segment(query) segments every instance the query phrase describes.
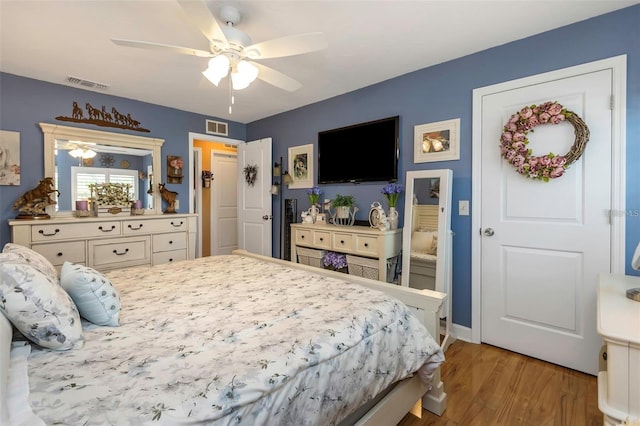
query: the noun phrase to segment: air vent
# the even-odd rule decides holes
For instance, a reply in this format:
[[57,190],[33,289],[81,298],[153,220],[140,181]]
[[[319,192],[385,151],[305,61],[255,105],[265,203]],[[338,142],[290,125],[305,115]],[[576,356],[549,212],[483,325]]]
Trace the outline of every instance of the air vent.
[[70,83],[76,85],[102,90],[105,90],[109,88],[109,85],[88,80],[72,76],[67,76],[66,80]]
[[228,124],[224,122],[215,121],[211,120],[206,120],[206,134],[213,134],[225,136],[228,136]]

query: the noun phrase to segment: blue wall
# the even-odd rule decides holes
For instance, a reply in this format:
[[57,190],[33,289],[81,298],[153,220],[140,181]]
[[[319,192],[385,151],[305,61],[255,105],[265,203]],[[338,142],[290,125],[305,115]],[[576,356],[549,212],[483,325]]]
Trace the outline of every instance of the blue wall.
[[[229,138],[249,140],[273,137],[273,158],[286,157],[288,147],[311,143],[316,144],[317,132],[379,118],[400,115],[400,177],[410,170],[449,168],[453,170],[453,202],[456,207],[458,200],[471,200],[471,155],[472,89],[618,55],[627,54],[627,192],[626,249],[627,265],[640,236],[640,28],[640,4],[629,8],[451,61],[315,104],[245,125],[231,122]],[[204,133],[204,120],[208,117],[174,109],[6,74],[0,74],[0,128],[21,132],[22,184],[18,187],[0,186],[0,245],[10,241],[7,221],[17,214],[10,207],[22,193],[36,185],[43,176],[42,134],[37,122],[56,123],[54,116],[70,114],[72,101],[110,107],[128,112],[152,133],[129,132],[137,135],[164,138],[163,156],[176,154],[188,159],[188,132]],[[413,125],[449,119],[461,118],[461,157],[459,161],[413,164]],[[454,232],[453,321],[464,326],[471,326],[471,217],[454,214],[451,219]],[[384,200],[380,191],[384,183],[354,185],[323,185],[323,198],[331,198],[338,193],[355,195],[361,210],[356,218],[366,220],[370,203]],[[309,206],[305,190],[282,189],[284,198],[297,198],[301,209]],[[274,197],[274,253],[278,253],[279,217],[279,198]],[[182,185],[171,185],[171,189],[179,192],[181,205],[188,206],[186,179]],[[398,204],[402,218],[404,200],[402,196]],[[638,274],[627,267],[627,274]],[[99,128],[115,132],[120,129]]]
[[[471,326],[471,217],[457,215],[458,200],[471,200],[472,116],[472,89],[627,53],[627,180],[626,261],[628,274],[639,274],[629,268],[630,258],[640,238],[640,31],[640,4],[632,7],[474,54],[412,73],[318,103],[251,123],[247,127],[248,140],[272,136],[274,144],[274,158],[287,157],[287,147],[311,143],[317,146],[317,133],[324,130],[400,114],[400,176],[411,170],[446,168],[453,169],[453,203],[452,228],[455,233],[453,244],[453,322],[465,326]],[[413,164],[413,126],[457,117],[461,118],[461,156],[459,161]],[[324,197],[329,198],[338,193],[355,195],[360,209],[357,219],[366,219],[370,203],[385,200],[380,193],[383,183],[352,185],[323,185]],[[305,191],[284,189],[284,198],[296,198],[301,209],[309,206]],[[278,204],[273,208],[276,221],[280,216]],[[398,206],[405,206],[402,199]]]
[[[0,72],[0,129],[20,132],[21,152],[21,186],[0,186],[0,244],[3,245],[10,240],[10,230],[7,221],[15,217],[17,213],[11,206],[24,192],[36,186],[44,176],[43,135],[38,123],[43,122],[112,132],[133,134],[137,136],[160,138],[165,140],[162,150],[162,178],[166,181],[166,155],[176,155],[188,160],[188,132],[205,134],[205,119],[226,121],[216,117],[211,117],[132,100],[40,81]],[[106,106],[109,111],[113,106],[122,113],[128,113],[150,132],[126,131],[122,129],[56,121],[55,116],[71,116],[73,100],[83,105],[88,102],[95,107]],[[178,192],[182,212],[188,212],[188,182],[184,178],[182,184],[168,184],[167,187]],[[245,140],[246,125],[235,122],[229,122],[229,138]]]

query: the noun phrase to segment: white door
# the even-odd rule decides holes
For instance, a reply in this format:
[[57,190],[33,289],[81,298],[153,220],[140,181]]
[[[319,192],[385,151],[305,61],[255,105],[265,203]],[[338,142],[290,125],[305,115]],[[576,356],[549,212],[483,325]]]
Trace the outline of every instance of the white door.
[[[611,208],[612,171],[611,166],[612,151],[611,70],[603,70],[494,93],[482,97],[481,208],[481,291],[482,315],[481,338],[484,342],[595,375],[598,370],[598,355],[601,341],[596,332],[596,299],[597,273],[611,271],[611,228],[608,215]],[[500,155],[499,140],[504,125],[510,116],[525,106],[554,100],[583,118],[590,130],[590,140],[582,157],[568,168],[562,177],[546,182],[524,178]],[[570,122],[540,125],[528,134],[533,155],[566,154],[574,141],[574,130]]]
[[238,166],[237,155],[233,154],[211,151],[211,162],[214,179],[212,183],[211,212],[211,254],[216,255],[229,254],[238,247],[237,221],[238,209],[238,188],[237,172]]
[[[237,169],[238,193],[238,248],[267,256],[272,256],[272,201],[270,192],[271,182],[272,150],[272,142],[271,137],[250,142],[238,144],[238,165]],[[257,166],[257,176],[252,186],[245,179],[244,169],[248,166]]]

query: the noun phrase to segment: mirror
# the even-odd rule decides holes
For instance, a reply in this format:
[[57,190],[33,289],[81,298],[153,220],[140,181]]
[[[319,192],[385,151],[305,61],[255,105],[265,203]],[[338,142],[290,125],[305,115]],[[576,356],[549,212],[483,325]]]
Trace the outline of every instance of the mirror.
[[452,171],[448,169],[409,171],[406,175],[406,187],[401,284],[412,288],[434,290],[447,294],[447,299],[441,311],[441,319],[446,319],[443,347],[446,345],[451,327],[451,302],[452,298],[451,285],[451,225]]
[[158,214],[161,210],[161,197],[154,196],[157,191],[157,181],[154,177],[154,169],[161,173],[161,147],[165,140],[108,132],[39,123],[44,135],[44,169],[45,177],[49,176],[54,177],[60,194],[56,200],[58,213],[62,215],[69,214],[75,209],[75,201],[86,200],[90,195],[86,186],[81,182],[95,182],[130,183],[132,199],[142,201],[142,206],[148,214]]

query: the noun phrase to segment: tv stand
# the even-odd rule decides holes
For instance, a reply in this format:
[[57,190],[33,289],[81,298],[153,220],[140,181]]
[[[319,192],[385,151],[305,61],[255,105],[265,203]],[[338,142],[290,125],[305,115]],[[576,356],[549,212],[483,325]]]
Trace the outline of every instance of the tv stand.
[[387,261],[399,255],[401,251],[402,229],[383,231],[367,226],[341,226],[322,224],[297,223],[291,225],[291,258],[293,262],[297,262],[297,253],[296,249],[298,246],[342,253],[376,259],[378,260],[378,280],[387,282]]

